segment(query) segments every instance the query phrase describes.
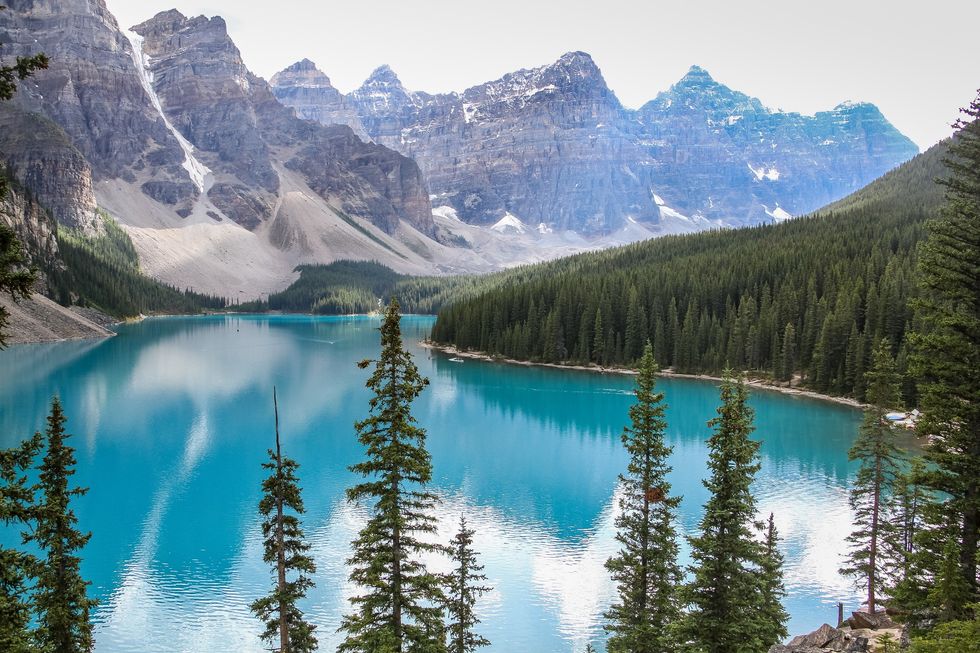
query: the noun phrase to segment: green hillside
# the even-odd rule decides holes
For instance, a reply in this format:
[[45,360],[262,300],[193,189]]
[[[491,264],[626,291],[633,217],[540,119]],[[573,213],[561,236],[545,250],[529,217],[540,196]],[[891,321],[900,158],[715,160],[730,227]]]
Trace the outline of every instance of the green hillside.
[[810,216],[775,225],[664,238],[606,251],[580,255],[519,270],[489,289],[441,308],[432,334],[435,341],[516,359],[570,364],[631,365],[639,358],[645,340],[652,341],[660,365],[685,373],[720,373],[726,366],[787,382],[795,374],[816,391],[864,397],[863,376],[874,343],[885,337],[905,366],[905,334],[912,316],[907,303],[912,293],[915,250],[924,235],[924,225],[942,202],[942,190],[934,181],[946,172],[941,162],[949,144],[944,141],[856,193]]

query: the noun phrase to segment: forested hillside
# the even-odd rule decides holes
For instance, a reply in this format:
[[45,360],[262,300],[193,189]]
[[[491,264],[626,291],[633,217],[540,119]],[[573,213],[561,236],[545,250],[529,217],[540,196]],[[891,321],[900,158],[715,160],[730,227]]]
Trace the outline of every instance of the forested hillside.
[[396,297],[404,313],[432,314],[449,302],[474,297],[505,282],[521,278],[525,268],[480,276],[416,277],[400,274],[377,262],[343,260],[324,265],[306,265],[298,267],[301,277],[282,292],[271,294],[267,302],[254,302],[238,306],[242,310],[273,310],[331,315],[364,313],[379,310],[379,302],[383,302]]
[[585,254],[520,270],[491,289],[441,308],[432,336],[435,341],[523,360],[629,366],[639,360],[645,340],[651,340],[660,365],[685,373],[718,373],[728,366],[785,381],[798,374],[815,390],[864,398],[864,377],[874,342],[887,337],[903,371],[907,356],[905,336],[912,317],[908,302],[914,286],[912,276],[916,248],[924,235],[924,225],[942,201],[942,191],[934,179],[946,175],[942,160],[949,146],[945,141],[847,198],[813,215],[772,226],[664,238],[603,252]]
[[74,304],[93,307],[115,317],[128,317],[146,313],[198,313],[204,308],[222,308],[226,300],[170,287],[148,277],[141,273],[135,248],[128,236],[111,218],[103,216],[105,233],[97,237],[83,236],[63,227],[58,227],[57,238],[60,261],[45,269],[49,293],[53,299],[64,305]]

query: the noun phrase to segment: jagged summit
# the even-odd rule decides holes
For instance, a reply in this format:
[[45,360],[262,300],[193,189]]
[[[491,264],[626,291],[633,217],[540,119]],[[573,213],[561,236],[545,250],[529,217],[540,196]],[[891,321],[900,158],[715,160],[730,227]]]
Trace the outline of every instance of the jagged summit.
[[590,54],[582,51],[571,51],[562,55],[551,67],[560,67],[576,69],[592,72],[599,72],[599,69]]
[[333,86],[328,76],[317,67],[315,63],[308,58],[304,58],[275,74],[270,81],[272,91],[279,101],[293,109],[298,117],[327,125],[340,124],[349,126],[362,141],[371,141],[351,101]]
[[388,64],[383,64],[372,71],[372,72],[362,86],[362,88],[370,86],[388,85],[393,86],[402,87],[401,82],[397,75]]
[[716,83],[713,78],[707,70],[698,65],[695,64],[690,67],[688,71],[681,79],[678,83],[693,82]]
[[307,57],[274,74],[269,83],[275,87],[296,87],[333,89],[332,83],[327,75],[317,68],[316,64]]
[[846,100],[835,106],[833,110],[839,112],[861,112],[871,114],[880,114],[880,110],[877,106],[870,102]]
[[316,64],[311,60],[307,58],[303,58],[303,59],[285,68],[282,72],[305,72],[318,70]]
[[[175,21],[181,23],[185,22],[187,18],[184,14],[175,8],[159,12],[143,23],[146,23],[156,21]],[[129,29],[135,30],[135,26]]]

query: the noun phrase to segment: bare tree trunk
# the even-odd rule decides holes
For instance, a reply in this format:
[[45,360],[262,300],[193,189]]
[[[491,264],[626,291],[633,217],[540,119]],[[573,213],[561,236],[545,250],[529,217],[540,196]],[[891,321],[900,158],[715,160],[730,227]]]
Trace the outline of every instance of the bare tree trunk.
[[878,534],[879,511],[882,482],[881,461],[879,456],[875,464],[875,480],[873,500],[868,567],[868,612],[873,615],[876,611],[875,595],[876,583],[876,561]]

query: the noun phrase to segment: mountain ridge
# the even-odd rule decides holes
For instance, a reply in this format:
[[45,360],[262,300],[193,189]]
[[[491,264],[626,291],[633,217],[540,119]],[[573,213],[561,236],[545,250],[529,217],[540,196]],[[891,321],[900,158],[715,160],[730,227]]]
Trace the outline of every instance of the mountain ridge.
[[[812,116],[768,109],[760,100],[718,83],[706,69],[694,64],[679,81],[637,109],[625,108],[605,82],[600,69],[588,53],[572,50],[547,65],[519,70],[459,92],[433,94],[407,90],[389,65],[377,67],[362,86],[347,95],[369,136],[416,159],[429,180],[436,206],[443,203],[468,223],[490,225],[511,214],[526,224],[544,224],[555,230],[571,229],[590,236],[615,232],[633,219],[662,234],[681,230],[678,214],[699,228],[760,224],[811,211],[850,192],[917,153],[919,149],[896,129],[869,103],[845,103]],[[601,164],[581,169],[582,152],[598,147]],[[580,188],[599,177],[609,183],[587,190],[598,198],[582,197]],[[290,105],[288,84],[280,83],[272,87],[283,102]],[[559,141],[566,151],[556,152],[552,142]],[[539,130],[538,138],[527,137],[527,130]]]

